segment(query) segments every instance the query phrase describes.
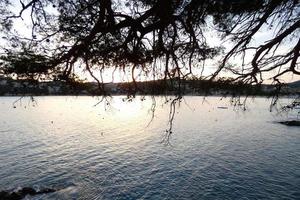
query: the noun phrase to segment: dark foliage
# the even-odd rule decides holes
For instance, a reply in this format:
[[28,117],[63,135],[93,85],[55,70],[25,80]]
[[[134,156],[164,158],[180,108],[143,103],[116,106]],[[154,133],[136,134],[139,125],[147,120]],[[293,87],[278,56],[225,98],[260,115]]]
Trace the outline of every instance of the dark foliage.
[[[300,4],[298,0],[181,0],[143,0],[133,1],[111,0],[22,0],[16,3],[22,4],[20,10],[14,13],[9,9],[9,5],[14,6],[11,1],[5,0],[1,2],[0,26],[3,37],[8,43],[3,42],[0,72],[6,75],[18,74],[22,77],[28,77],[37,79],[42,77],[64,79],[74,78],[73,69],[79,66],[89,73],[99,83],[99,88],[103,90],[102,81],[95,73],[103,74],[108,68],[123,70],[130,69],[133,83],[137,75],[137,71],[141,71],[147,76],[167,80],[175,78],[179,80],[190,78],[196,68],[205,68],[205,60],[214,58],[218,55],[223,55],[217,70],[206,78],[212,80],[216,79],[223,70],[230,71],[234,78],[232,82],[239,81],[250,84],[258,84],[263,82],[263,73],[276,71],[272,78],[275,82],[279,82],[282,75],[289,73],[300,75],[299,66],[299,60],[300,40],[299,35],[300,20],[299,16]],[[227,53],[222,46],[212,47],[208,45],[207,31],[216,31],[219,36],[225,40],[229,40],[234,44]],[[13,22],[27,15],[31,24],[31,37],[25,37],[13,31]],[[266,42],[254,46],[251,42],[258,32],[265,30],[275,32]],[[229,60],[236,56],[241,56],[241,65],[233,68]],[[288,42],[290,48],[280,51],[280,46]],[[251,61],[246,62],[244,59],[246,55],[252,55]],[[212,21],[215,27],[209,26]]]

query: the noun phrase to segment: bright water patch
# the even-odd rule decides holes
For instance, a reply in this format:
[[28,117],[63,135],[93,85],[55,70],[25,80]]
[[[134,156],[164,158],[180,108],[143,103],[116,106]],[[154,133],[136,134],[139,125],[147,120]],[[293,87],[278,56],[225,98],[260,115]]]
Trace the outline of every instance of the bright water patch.
[[[35,199],[226,199],[300,199],[300,132],[298,127],[289,127],[273,122],[284,117],[269,112],[269,101],[263,98],[258,98],[247,104],[249,109],[245,112],[236,110],[228,105],[229,98],[221,101],[216,97],[208,97],[204,102],[202,97],[185,97],[186,103],[182,102],[180,108],[176,110],[173,133],[170,141],[171,145],[167,146],[161,143],[168,120],[168,105],[163,106],[164,98],[156,97],[156,111],[153,121],[147,126],[152,115],[150,110],[152,103],[150,96],[145,101],[135,100],[131,103],[123,102],[120,96],[112,99],[112,106],[101,104],[95,107],[97,100],[90,97],[38,97],[35,107],[26,99],[14,109],[12,103],[17,97],[0,97],[0,190],[29,186],[34,187],[40,186],[58,188],[58,192],[31,198]],[[218,106],[229,106],[229,109],[218,109]]]

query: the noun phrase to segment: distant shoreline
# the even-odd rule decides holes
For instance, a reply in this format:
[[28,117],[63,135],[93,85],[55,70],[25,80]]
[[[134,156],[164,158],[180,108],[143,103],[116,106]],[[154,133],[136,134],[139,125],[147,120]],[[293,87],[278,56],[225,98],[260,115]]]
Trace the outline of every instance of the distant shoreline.
[[69,82],[61,81],[39,82],[35,82],[28,80],[16,80],[4,77],[0,77],[0,96],[120,96],[124,95],[131,96],[139,95],[148,96],[178,96],[179,94],[183,96],[273,96],[279,94],[280,96],[289,95],[300,95],[300,81],[284,85],[281,89],[279,93],[276,87],[272,85],[251,85],[236,83],[232,83],[226,80],[223,80],[212,82],[205,80],[160,80],[144,82],[112,83],[105,83],[99,88],[98,84],[93,82]]
[[[0,98],[9,97],[22,97],[26,98],[27,97],[103,97],[104,95],[91,95],[81,94],[77,95],[71,94],[66,94],[52,95],[54,94],[48,95],[47,95],[27,94],[23,95],[0,95]],[[216,97],[225,98],[242,97],[246,97],[253,98],[251,97],[258,98],[273,98],[273,96],[269,95],[247,95],[243,94],[234,96],[232,95],[217,95],[209,94],[211,95],[197,94],[183,94],[180,96],[185,97]],[[143,96],[148,97],[164,97],[162,96],[171,97],[175,97],[179,95],[171,94],[137,94],[134,96],[139,97]],[[299,95],[295,94],[282,94],[284,95],[279,95],[280,98],[295,98]],[[128,95],[126,94],[114,94],[110,95],[106,95],[108,97],[128,97]]]

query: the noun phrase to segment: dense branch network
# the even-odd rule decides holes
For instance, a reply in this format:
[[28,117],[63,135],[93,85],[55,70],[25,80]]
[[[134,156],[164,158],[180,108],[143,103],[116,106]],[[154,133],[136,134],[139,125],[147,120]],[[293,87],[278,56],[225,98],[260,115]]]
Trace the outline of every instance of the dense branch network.
[[[75,69],[80,68],[89,73],[98,83],[101,90],[103,80],[101,75],[108,69],[120,70],[124,71],[129,69],[134,83],[138,72],[142,72],[149,77],[166,80],[173,79],[181,80],[192,76],[195,70],[199,73],[205,69],[205,60],[222,57],[218,67],[208,78],[214,81],[224,70],[230,71],[235,81],[241,81],[252,84],[263,83],[263,73],[277,71],[271,78],[278,83],[282,75],[289,73],[300,75],[299,62],[300,36],[300,4],[298,0],[265,0],[261,1],[231,0],[147,0],[132,1],[112,0],[22,0],[14,2],[5,0],[1,3],[0,26],[3,38],[10,43],[3,43],[1,60],[0,73],[7,75],[17,75],[22,78],[47,79],[51,78],[68,80],[76,76]],[[230,40],[231,48],[225,48],[220,45],[211,47],[206,34],[211,31],[215,31],[223,40]],[[21,20],[30,24],[31,36],[26,37],[13,31],[15,20]],[[259,32],[267,30],[274,33],[271,37],[257,45],[253,45],[253,40]],[[235,57],[239,57],[243,61],[237,66],[232,66],[229,61]],[[20,11],[13,12],[9,8],[19,3]],[[245,60],[250,55],[251,61]],[[209,23],[215,24],[212,28]]]

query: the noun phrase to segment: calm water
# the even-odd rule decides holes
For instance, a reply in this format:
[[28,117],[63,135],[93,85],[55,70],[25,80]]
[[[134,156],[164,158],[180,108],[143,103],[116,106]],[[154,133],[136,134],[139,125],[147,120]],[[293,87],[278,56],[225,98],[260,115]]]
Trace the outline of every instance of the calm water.
[[174,132],[170,140],[171,146],[161,142],[168,125],[169,106],[163,104],[164,98],[156,98],[156,111],[153,121],[147,126],[151,118],[151,97],[141,102],[138,98],[132,102],[122,102],[121,97],[114,97],[110,105],[102,103],[95,107],[97,99],[89,97],[36,97],[36,104],[24,99],[13,108],[16,97],[0,97],[0,190],[29,186],[36,187],[51,187],[59,189],[56,193],[38,196],[31,199],[174,199],[300,199],[300,127],[288,127],[273,122],[288,117],[284,114],[280,115],[268,111],[270,101],[261,97],[247,103],[248,109],[245,113],[233,107],[218,110],[217,106],[227,106],[229,99],[221,100],[216,97],[210,97],[204,101],[202,97],[186,97],[176,112],[174,123]]

